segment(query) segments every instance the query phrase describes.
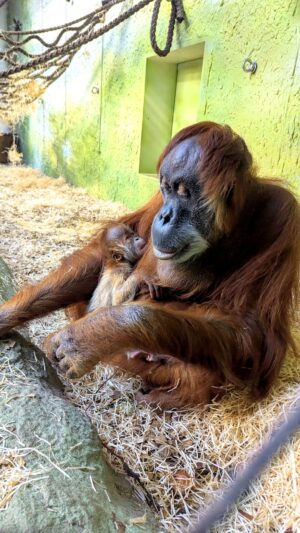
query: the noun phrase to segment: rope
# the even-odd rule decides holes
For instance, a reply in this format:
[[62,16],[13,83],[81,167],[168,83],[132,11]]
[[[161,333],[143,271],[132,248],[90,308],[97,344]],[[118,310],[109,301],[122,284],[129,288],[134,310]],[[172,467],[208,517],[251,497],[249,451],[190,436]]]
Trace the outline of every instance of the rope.
[[[109,23],[103,24],[103,17],[110,8],[124,2],[126,0],[111,0],[100,7],[89,13],[68,23],[46,28],[30,31],[16,30],[0,31],[0,37],[5,45],[0,51],[0,61],[6,61],[7,69],[0,71],[0,114],[2,119],[15,124],[20,118],[28,113],[28,107],[45,92],[48,86],[61,76],[65,72],[77,51],[84,45],[107,33],[154,1],[150,35],[152,47],[156,54],[166,56],[171,49],[176,20],[181,23],[184,19],[182,0],[171,0],[171,11],[165,49],[161,50],[156,41],[156,32],[161,0],[140,0],[133,6],[127,9]],[[33,41],[37,41],[43,48],[41,52],[34,53],[25,47]],[[45,39],[42,34],[54,32],[60,32],[52,39]]]
[[[93,16],[99,13],[105,12],[107,10],[111,7],[112,1],[110,4],[104,7],[102,6],[98,8],[92,12],[88,15],[83,15],[83,16],[68,23],[66,23],[52,27],[48,28],[44,28],[36,30],[21,31],[11,30],[5,30],[1,32],[4,35],[19,35],[17,36],[26,35],[34,35],[39,33],[43,33],[55,31],[67,27],[71,24],[75,24],[87,18],[87,16]],[[123,2],[125,0],[119,0],[115,3]],[[3,0],[6,2],[7,0]]]
[[[77,23],[84,20],[82,25],[75,28],[69,25],[58,26],[43,30],[33,32],[29,32],[29,36],[21,42],[14,41],[8,36],[13,34],[19,36],[28,35],[28,32],[1,32],[0,35],[8,44],[12,45],[10,49],[0,54],[0,58],[8,59],[10,63],[14,62],[7,56],[15,52],[21,53],[33,60],[20,64],[15,64],[5,71],[0,72],[0,78],[6,78],[11,75],[43,65],[54,58],[75,52],[82,46],[88,43],[110,31],[152,2],[154,0],[142,0],[107,24],[96,31],[91,31],[94,26],[99,22],[99,14],[103,14],[106,10],[119,3],[125,0],[113,0],[104,7],[96,10],[87,16],[72,22],[71,24]],[[162,51],[158,46],[156,40],[156,31],[159,11],[161,4],[161,0],[155,0],[152,18],[150,36],[152,48],[159,56],[166,56],[170,51],[174,33],[175,21],[182,22],[184,18],[182,0],[172,0],[172,5],[166,44],[165,48]],[[35,38],[43,45],[48,48],[55,48],[36,56],[22,49],[22,45]],[[74,31],[78,32],[87,26],[89,24],[89,28],[79,37],[70,38],[63,46],[57,46],[57,45],[63,34],[68,31]],[[53,31],[59,29],[63,29],[52,43],[48,43],[37,34],[43,31]]]
[[[9,30],[1,30],[0,34],[5,41],[9,42],[8,35],[16,35],[17,37],[29,35],[30,37],[34,38],[35,35],[42,33],[47,33],[61,29],[65,29],[71,31],[76,31],[81,29],[81,26],[73,28],[72,25],[87,19],[89,20],[97,18],[97,22],[100,22],[100,17],[104,14],[112,7],[116,5],[125,1],[126,0],[111,0],[106,5],[96,9],[92,12],[70,22],[48,28],[43,28],[43,29],[23,31]],[[54,42],[49,44],[46,44],[46,46],[53,46]],[[18,41],[19,45],[24,43]],[[15,44],[16,44],[16,41],[11,41]]]
[[[57,57],[78,51],[77,50],[82,46],[92,41],[118,26],[121,23],[142,9],[154,0],[142,0],[134,6],[122,14],[121,14],[112,21],[96,31],[92,32],[89,29],[84,32],[82,36],[70,43],[65,44],[60,47],[56,47],[54,50],[48,51],[39,55],[34,59],[23,64],[16,65],[3,72],[0,72],[0,78],[4,78],[11,75],[18,73],[24,70],[29,70],[45,64],[48,61]],[[108,5],[109,7],[125,0],[115,0]]]
[[300,400],[298,399],[295,405],[286,416],[286,421],[281,424],[278,429],[274,430],[269,440],[254,456],[252,460],[250,460],[241,474],[228,488],[223,491],[219,491],[213,503],[204,514],[200,516],[198,525],[193,529],[191,533],[208,533],[215,524],[218,521],[227,513],[232,505],[236,502],[239,497],[249,486],[252,480],[256,478],[262,470],[268,463],[272,457],[287,440],[300,426]]
[[181,23],[184,19],[184,12],[182,2],[182,0],[172,0],[171,7],[171,11],[168,29],[166,43],[164,48],[162,49],[158,46],[156,36],[158,18],[161,5],[161,0],[155,0],[151,23],[150,34],[150,39],[151,45],[154,51],[158,56],[163,57],[167,56],[169,53],[172,45],[175,25],[175,21]]

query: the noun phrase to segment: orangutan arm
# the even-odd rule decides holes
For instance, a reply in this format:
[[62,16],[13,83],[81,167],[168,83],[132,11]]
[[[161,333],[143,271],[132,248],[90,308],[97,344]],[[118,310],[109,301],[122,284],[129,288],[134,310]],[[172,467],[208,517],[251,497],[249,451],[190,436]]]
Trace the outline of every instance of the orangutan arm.
[[158,305],[133,303],[112,308],[101,309],[78,321],[53,336],[46,344],[46,350],[50,358],[70,377],[78,377],[89,371],[100,361],[109,362],[114,355],[120,353],[142,351],[155,354],[166,354],[171,355],[183,361],[204,366],[221,374],[231,380],[237,382],[237,367],[249,363],[249,359],[253,360],[258,353],[261,345],[261,333],[253,320],[243,320],[220,314],[220,312],[200,312],[183,312],[174,311]]
[[34,318],[43,316],[57,309],[66,307],[71,304],[82,301],[88,298],[97,284],[98,279],[101,268],[101,249],[96,237],[91,243],[84,248],[63,259],[60,266],[39,282],[35,284],[27,286],[16,294],[15,296],[0,306],[0,335],[3,335],[11,329],[20,325]]

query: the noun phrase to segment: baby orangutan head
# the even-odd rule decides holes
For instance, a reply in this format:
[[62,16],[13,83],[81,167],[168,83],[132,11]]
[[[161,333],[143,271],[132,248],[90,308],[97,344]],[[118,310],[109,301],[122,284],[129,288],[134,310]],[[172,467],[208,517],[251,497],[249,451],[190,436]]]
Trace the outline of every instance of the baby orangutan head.
[[115,226],[112,226],[106,230],[104,239],[107,259],[115,263],[130,263],[131,265],[135,264],[145,251],[146,244],[145,240],[135,233],[133,231],[130,227],[125,224],[119,224]]

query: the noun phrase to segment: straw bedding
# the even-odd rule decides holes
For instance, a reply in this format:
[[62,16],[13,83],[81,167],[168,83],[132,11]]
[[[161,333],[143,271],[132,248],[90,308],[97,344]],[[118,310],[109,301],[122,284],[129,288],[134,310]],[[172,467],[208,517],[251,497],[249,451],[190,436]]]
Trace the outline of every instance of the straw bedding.
[[[156,507],[163,531],[184,531],[214,495],[214,491],[231,480],[247,459],[257,448],[300,394],[300,361],[289,353],[279,380],[267,399],[254,405],[250,403],[245,391],[228,390],[223,399],[208,406],[178,411],[159,412],[136,402],[135,397],[140,385],[139,381],[99,365],[93,372],[77,382],[65,382],[65,393],[69,399],[89,416],[97,428],[109,461],[117,470],[129,473],[139,496]],[[1,166],[0,170],[1,226],[0,254],[10,266],[19,285],[39,279],[58,264],[60,258],[84,243],[99,226],[101,219],[114,218],[127,210],[120,205],[91,198],[84,190],[70,188],[62,178],[52,180],[29,168]],[[298,433],[273,461],[257,482],[246,492],[233,509],[213,531],[220,533],[233,532],[300,532],[300,437]],[[0,468],[5,472],[1,479],[0,490],[0,503],[11,497],[11,483],[20,484],[30,476],[17,449],[12,459],[3,448],[0,457]],[[34,321],[29,328],[36,343],[40,344],[44,336],[67,323],[62,312],[58,312],[41,320]]]

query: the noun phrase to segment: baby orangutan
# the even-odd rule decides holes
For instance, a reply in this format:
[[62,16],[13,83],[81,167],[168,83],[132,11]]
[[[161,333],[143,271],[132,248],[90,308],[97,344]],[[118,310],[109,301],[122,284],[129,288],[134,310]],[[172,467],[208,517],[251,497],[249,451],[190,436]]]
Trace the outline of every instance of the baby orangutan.
[[[135,265],[140,258],[144,253],[146,245],[145,240],[135,233],[130,227],[125,224],[119,224],[110,227],[103,232],[102,250],[104,254],[103,259],[103,268],[96,288],[87,307],[86,312],[92,312],[99,308],[119,305],[134,300],[141,285],[141,281],[136,276],[133,271]],[[151,363],[157,362],[164,364],[169,357],[137,350],[138,351],[127,352],[128,359],[133,359]],[[165,384],[164,379],[160,372],[155,368],[156,372],[150,371],[148,380],[144,375],[144,390],[148,390],[159,386],[159,391],[163,391],[169,387],[169,383]],[[151,299],[160,299],[162,289],[158,286],[148,282],[142,281]],[[137,397],[140,401],[149,398],[142,393],[138,393]],[[151,392],[149,399],[151,401]]]
[[98,284],[93,294],[88,307],[88,312],[94,311],[99,308],[117,305],[133,300],[137,292],[138,284],[136,277],[132,273],[134,266],[138,260],[144,253],[146,244],[145,240],[135,233],[130,227],[125,224],[119,224],[106,229],[103,235],[103,250],[104,254],[103,263],[103,270]]

